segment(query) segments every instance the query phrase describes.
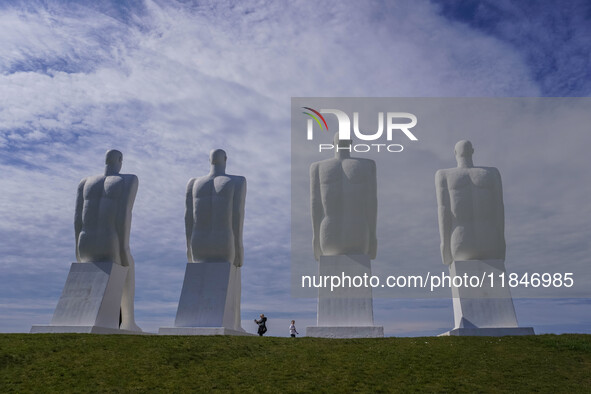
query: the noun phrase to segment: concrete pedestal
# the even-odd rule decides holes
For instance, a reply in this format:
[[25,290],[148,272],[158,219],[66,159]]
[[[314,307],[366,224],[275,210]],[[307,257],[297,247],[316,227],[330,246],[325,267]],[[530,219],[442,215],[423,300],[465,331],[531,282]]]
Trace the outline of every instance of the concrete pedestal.
[[323,287],[319,288],[319,292],[317,316],[317,327],[307,327],[306,336],[333,338],[352,338],[383,337],[383,326],[374,326],[373,317],[373,300],[371,287],[359,286],[360,280],[364,275],[371,276],[371,263],[368,255],[338,255],[336,256],[321,256],[319,263],[319,273],[320,277],[329,276],[338,276],[342,281],[341,286],[337,288]]
[[98,326],[69,326],[37,325],[33,325],[30,332],[31,334],[52,333],[67,333],[90,334],[106,334],[129,335],[155,335],[151,333],[139,331],[132,331],[120,329],[107,328]]
[[103,334],[128,333],[137,334],[135,332],[119,330],[119,323],[121,299],[128,268],[111,262],[98,262],[94,263],[72,263],[63,291],[55,310],[50,325],[36,325],[32,327],[31,333],[99,333]]
[[[450,266],[450,276],[476,276],[480,278],[486,277],[481,287],[452,287],[454,318],[454,329],[440,335],[489,336],[520,335],[534,335],[533,327],[519,327],[509,287],[506,282],[503,288],[499,279],[499,274],[505,273],[505,265],[503,260],[469,260],[467,261],[454,261]],[[492,287],[488,275],[492,273],[495,280]]]
[[187,263],[185,275],[176,317],[174,327],[163,327],[159,329],[159,334],[164,335],[251,335],[242,330],[240,316],[240,301],[241,289],[240,268],[228,262],[218,262],[214,263]]
[[438,336],[495,336],[493,337],[502,336],[532,335],[536,335],[532,327],[500,327],[498,328],[457,328],[441,334]]
[[159,329],[158,335],[204,335],[208,336],[213,335],[223,335],[246,336],[254,336],[254,334],[248,333],[243,330],[234,330],[222,327],[163,327]]
[[324,327],[318,326],[306,327],[306,336],[310,337],[331,338],[375,338],[384,337],[384,331],[382,326],[373,326],[363,327],[359,326],[355,327],[329,326]]

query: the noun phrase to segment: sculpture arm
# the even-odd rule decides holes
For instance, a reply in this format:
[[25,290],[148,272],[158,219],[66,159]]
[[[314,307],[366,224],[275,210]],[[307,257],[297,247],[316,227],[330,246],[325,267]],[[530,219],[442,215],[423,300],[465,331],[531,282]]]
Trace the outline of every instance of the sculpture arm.
[[84,202],[84,188],[86,179],[82,179],[78,186],[77,191],[76,203],[75,212],[74,222],[75,234],[75,247],[76,259],[79,263],[81,261],[78,248],[79,238],[80,233],[82,229],[83,223],[82,218]]
[[375,259],[377,254],[377,238],[376,234],[377,220],[377,180],[376,165],[374,161],[371,161],[370,185],[369,186],[369,205],[368,209],[369,225],[369,251],[370,259]]
[[245,205],[245,201],[247,186],[246,179],[243,177],[238,177],[239,180],[234,191],[233,206],[232,225],[235,247],[235,251],[234,266],[239,267],[243,266],[243,257],[244,253],[243,246],[243,228]]
[[186,234],[187,254],[187,258],[188,262],[193,262],[192,245],[191,247],[192,230],[194,225],[193,208],[193,189],[195,178],[189,180],[187,187],[186,193],[185,216],[185,226]]
[[447,186],[447,180],[445,175],[440,169],[435,176],[436,194],[437,198],[439,230],[441,241],[440,246],[443,264],[449,265],[454,261],[451,253],[451,239],[452,215],[450,205],[449,190]]
[[506,246],[504,234],[504,209],[503,196],[501,176],[499,170],[494,167],[495,175],[494,189],[495,197],[495,220],[497,227],[497,235],[502,258],[504,261],[506,254]]
[[122,199],[117,220],[117,230],[119,238],[120,248],[120,257],[122,266],[134,266],[134,261],[130,251],[129,243],[132,214],[132,210],[137,192],[139,182],[137,176],[133,175],[124,175],[127,192]]
[[319,165],[315,163],[310,168],[310,177],[311,213],[313,229],[313,246],[315,259],[318,260],[322,252],[320,245],[320,225],[323,219],[324,215],[322,204],[320,188],[319,171]]

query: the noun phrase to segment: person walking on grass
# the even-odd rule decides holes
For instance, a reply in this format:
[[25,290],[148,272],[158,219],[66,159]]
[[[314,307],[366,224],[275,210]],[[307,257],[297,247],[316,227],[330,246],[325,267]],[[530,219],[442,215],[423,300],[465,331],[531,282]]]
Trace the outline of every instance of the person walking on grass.
[[267,319],[268,318],[263,315],[265,314],[260,314],[260,319],[257,320],[256,318],[254,321],[257,325],[258,323],[258,334],[259,336],[263,336],[267,331],[266,323]]
[[290,327],[289,325],[290,336],[293,338],[295,338],[297,333],[299,336],[299,334],[296,329],[295,324],[295,320],[292,320],[291,323]]

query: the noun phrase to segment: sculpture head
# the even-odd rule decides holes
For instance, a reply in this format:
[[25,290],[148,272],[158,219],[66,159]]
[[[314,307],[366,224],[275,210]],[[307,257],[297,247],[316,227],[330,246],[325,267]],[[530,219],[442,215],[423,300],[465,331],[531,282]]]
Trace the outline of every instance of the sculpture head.
[[113,149],[106,151],[105,163],[106,167],[105,172],[107,174],[118,174],[122,167],[122,154],[120,151]]
[[210,152],[210,163],[213,164],[220,164],[224,163],[224,165],[227,160],[227,156],[225,151],[221,149],[215,149]]
[[352,139],[342,139],[344,140],[339,139],[339,132],[335,133],[333,140],[334,145],[339,147],[340,148],[347,148],[352,145]]
[[473,167],[472,158],[474,151],[472,144],[469,140],[462,140],[457,142],[455,146],[454,151],[457,163],[458,163],[458,167]]
[[224,173],[225,171],[227,156],[225,151],[221,149],[215,149],[210,152],[210,162],[215,173]]
[[333,143],[335,147],[335,158],[340,159],[345,159],[350,157],[352,143],[353,143],[352,139],[339,139],[339,133],[337,132],[334,136]]

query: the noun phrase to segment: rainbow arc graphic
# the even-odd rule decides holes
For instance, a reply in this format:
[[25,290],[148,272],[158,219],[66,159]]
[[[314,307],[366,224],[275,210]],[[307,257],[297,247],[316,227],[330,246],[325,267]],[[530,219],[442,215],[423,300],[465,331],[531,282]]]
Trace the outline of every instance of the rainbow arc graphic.
[[[309,107],[301,107],[303,108],[312,112],[313,112],[313,114],[309,112],[302,112],[302,113],[307,115],[314,119],[318,124],[320,126],[321,130],[325,128],[328,132],[328,127],[326,122],[323,116],[317,111]],[[320,121],[321,119],[324,124],[324,128]]]

